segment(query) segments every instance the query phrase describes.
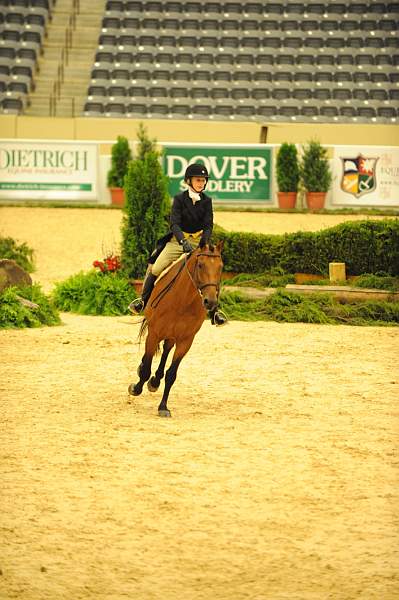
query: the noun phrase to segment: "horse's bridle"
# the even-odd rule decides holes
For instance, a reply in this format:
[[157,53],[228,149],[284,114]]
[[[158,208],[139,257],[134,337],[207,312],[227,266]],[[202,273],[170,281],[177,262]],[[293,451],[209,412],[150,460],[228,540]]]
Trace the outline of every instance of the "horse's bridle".
[[211,282],[200,285],[196,284],[196,275],[198,263],[198,258],[202,256],[216,258],[221,258],[221,253],[216,254],[212,254],[204,252],[200,252],[202,253],[197,254],[193,271],[193,274],[191,274],[188,268],[188,264],[187,255],[185,255],[185,265],[190,278],[193,284],[201,296],[202,298],[202,290],[208,287],[215,287],[217,291],[217,296],[219,296],[220,290],[220,278],[218,283]]

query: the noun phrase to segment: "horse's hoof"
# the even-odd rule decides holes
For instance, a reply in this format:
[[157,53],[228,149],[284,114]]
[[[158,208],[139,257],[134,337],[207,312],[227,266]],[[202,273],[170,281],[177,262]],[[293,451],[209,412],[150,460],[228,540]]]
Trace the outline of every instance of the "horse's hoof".
[[158,410],[158,414],[160,417],[164,417],[167,418],[171,417],[171,412],[167,409],[165,410]]
[[155,392],[158,390],[159,386],[159,384],[157,385],[154,384],[155,379],[153,378],[151,378],[147,383],[147,387],[150,392]]
[[130,384],[128,388],[128,392],[130,395],[137,396],[141,394],[142,390],[136,385],[138,384]]

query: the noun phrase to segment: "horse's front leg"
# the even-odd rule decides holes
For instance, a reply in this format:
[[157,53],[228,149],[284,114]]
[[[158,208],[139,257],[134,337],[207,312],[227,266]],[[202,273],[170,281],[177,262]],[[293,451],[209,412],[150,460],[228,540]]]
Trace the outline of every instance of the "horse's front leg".
[[160,362],[157,370],[154,376],[148,381],[147,386],[149,391],[154,392],[158,389],[161,381],[164,375],[165,366],[169,354],[174,345],[174,341],[169,340],[165,340],[163,346],[163,350]]
[[151,374],[151,368],[153,357],[155,353],[157,346],[157,341],[155,337],[149,332],[147,336],[146,342],[145,353],[142,358],[139,366],[137,370],[137,373],[139,377],[139,381],[133,385],[133,383],[129,385],[128,390],[129,394],[136,396],[142,393],[143,386],[146,381],[150,378]]
[[193,342],[194,336],[187,339],[177,342],[172,362],[169,368],[166,372],[165,379],[165,384],[163,396],[160,404],[158,408],[158,414],[162,417],[171,417],[171,413],[167,407],[167,403],[170,391],[171,388],[176,379],[178,367],[181,361],[190,348]]

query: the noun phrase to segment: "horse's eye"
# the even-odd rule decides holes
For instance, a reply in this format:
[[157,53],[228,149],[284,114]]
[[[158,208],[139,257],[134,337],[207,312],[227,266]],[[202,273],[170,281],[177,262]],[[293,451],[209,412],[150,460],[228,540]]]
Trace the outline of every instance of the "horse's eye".
[[202,263],[198,263],[199,270],[200,269],[204,268],[203,267],[203,264]]

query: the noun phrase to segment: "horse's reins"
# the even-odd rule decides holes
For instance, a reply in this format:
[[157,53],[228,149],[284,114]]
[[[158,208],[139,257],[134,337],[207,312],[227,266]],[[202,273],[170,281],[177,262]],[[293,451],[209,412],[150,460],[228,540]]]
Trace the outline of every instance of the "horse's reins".
[[[179,269],[175,275],[163,290],[154,299],[151,303],[151,308],[156,308],[164,296],[168,293],[175,283],[179,275],[185,267],[188,274],[194,286],[202,299],[202,290],[207,287],[212,286],[216,287],[218,297],[220,290],[220,280],[218,283],[214,283],[210,282],[199,286],[195,283],[194,279],[196,272],[199,257],[202,256],[221,258],[220,254],[199,253],[196,257],[196,260],[194,268],[193,275],[189,271],[187,263],[187,254],[185,254],[184,261]],[[191,257],[191,252],[189,256]]]
[[198,262],[198,258],[201,256],[221,258],[221,254],[198,253],[196,257],[196,260],[192,276],[187,265],[187,258],[185,258],[185,265],[190,278],[193,284],[202,298],[202,290],[207,287],[211,286],[216,287],[217,291],[217,296],[219,296],[220,288],[220,279],[218,283],[209,282],[211,283],[206,283],[202,285],[197,285],[194,279],[196,273]]
[[185,261],[184,261],[177,272],[171,280],[154,299],[151,303],[151,308],[156,308],[162,299],[173,286],[177,279],[179,275],[182,271],[185,266]]

